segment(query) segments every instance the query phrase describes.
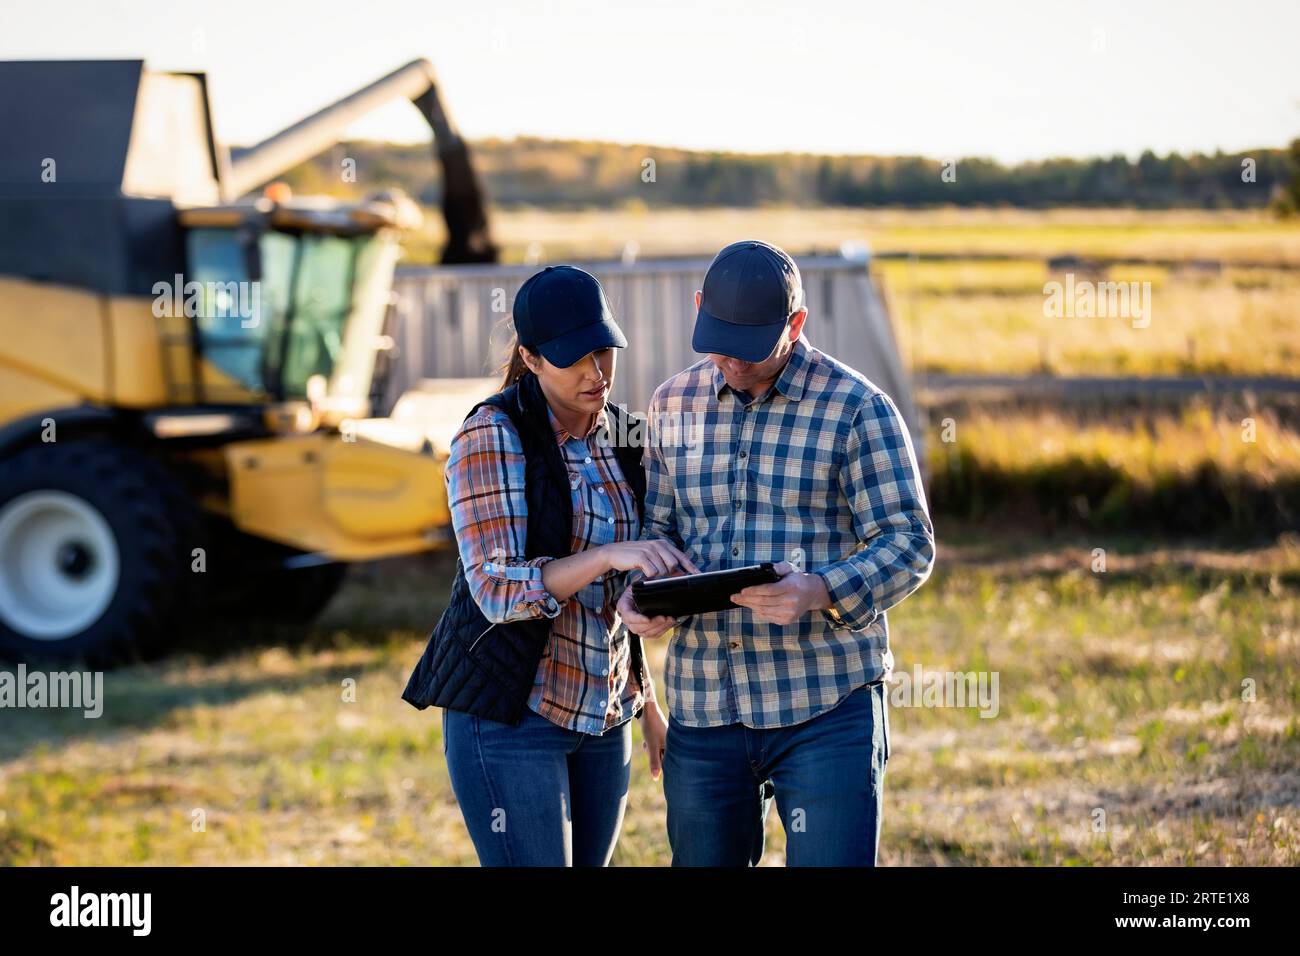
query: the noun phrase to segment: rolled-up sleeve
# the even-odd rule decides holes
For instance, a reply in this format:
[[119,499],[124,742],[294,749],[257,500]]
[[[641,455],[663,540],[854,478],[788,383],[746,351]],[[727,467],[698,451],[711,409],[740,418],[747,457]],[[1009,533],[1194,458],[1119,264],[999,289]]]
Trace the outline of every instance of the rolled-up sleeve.
[[519,437],[507,415],[488,406],[468,418],[454,437],[445,473],[451,518],[461,560],[470,591],[486,619],[495,623],[559,616],[562,605],[544,587],[541,567],[553,557],[526,558],[527,508],[525,493],[525,461]]
[[834,625],[860,631],[874,623],[880,614],[904,599],[929,577],[935,555],[934,532],[910,435],[893,401],[879,392],[855,416],[848,435],[839,479],[841,490],[851,510],[859,550],[841,560],[813,571],[824,579],[832,601],[832,610],[823,612]]

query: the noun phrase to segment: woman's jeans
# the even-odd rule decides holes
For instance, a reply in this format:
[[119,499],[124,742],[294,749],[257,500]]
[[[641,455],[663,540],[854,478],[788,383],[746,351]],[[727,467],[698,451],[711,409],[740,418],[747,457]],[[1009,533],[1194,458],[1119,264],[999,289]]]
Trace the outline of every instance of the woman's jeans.
[[528,709],[519,725],[513,726],[450,710],[443,710],[444,747],[453,789],[482,866],[605,866],[610,861],[625,812],[629,780],[632,743],[630,720],[600,736],[564,729]]
[[786,863],[791,866],[875,866],[880,829],[884,773],[888,752],[887,684],[882,682],[856,689],[829,711],[794,726],[755,730],[738,723],[706,728],[688,727],[670,717],[663,774],[667,808],[668,833],[675,866],[743,866],[757,864],[763,853],[765,819],[773,793],[786,834]]

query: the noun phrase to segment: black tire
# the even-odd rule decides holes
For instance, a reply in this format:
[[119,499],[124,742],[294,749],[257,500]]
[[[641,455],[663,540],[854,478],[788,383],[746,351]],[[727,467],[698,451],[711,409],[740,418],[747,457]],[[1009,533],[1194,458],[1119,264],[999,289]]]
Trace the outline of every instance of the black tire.
[[[13,516],[37,498],[87,505],[107,525],[116,554],[96,554],[99,539],[92,537],[88,555],[86,541],[78,541],[76,532],[53,531],[47,541],[67,538],[59,545],[58,558],[44,573],[65,575],[70,581],[100,566],[94,562],[116,560],[116,583],[103,591],[112,595],[101,613],[85,626],[61,636],[39,637],[12,612],[0,607],[0,654],[20,661],[81,659],[95,666],[106,666],[137,658],[154,647],[194,594],[196,575],[189,574],[191,549],[197,545],[198,520],[187,493],[170,472],[144,454],[100,440],[81,440],[30,447],[18,453],[0,468],[0,529],[6,512]],[[24,534],[0,531],[0,565],[1,586],[15,586],[17,557]],[[50,608],[54,618],[71,605]],[[34,594],[41,588],[28,585],[23,593]],[[28,559],[41,550],[25,550]],[[87,606],[88,615],[99,602]],[[29,612],[26,622],[38,619]]]
[[348,564],[331,562],[294,566],[306,556],[301,551],[240,532],[227,523],[213,531],[212,557],[208,568],[213,572],[211,590],[215,615],[230,621],[304,625],[309,623],[324,609],[345,582]]
[[287,624],[308,624],[320,614],[340,589],[346,577],[347,564],[329,563],[299,568],[286,568],[264,575],[251,588],[246,613],[250,616]]

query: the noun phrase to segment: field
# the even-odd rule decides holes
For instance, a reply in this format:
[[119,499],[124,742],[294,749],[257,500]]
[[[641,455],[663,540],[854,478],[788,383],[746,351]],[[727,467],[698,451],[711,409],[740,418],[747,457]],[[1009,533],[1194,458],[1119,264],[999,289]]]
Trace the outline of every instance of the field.
[[[640,255],[710,255],[737,238],[767,238],[795,254],[838,252],[843,242],[866,242],[874,253],[978,254],[1030,258],[1069,254],[1094,257],[1191,260],[1206,259],[1274,267],[1300,267],[1300,221],[1276,219],[1268,213],[1247,211],[1058,209],[1045,211],[969,209],[902,210],[837,208],[807,209],[784,207],[745,209],[724,208],[656,209],[633,205],[616,210],[600,209],[565,211],[514,208],[493,210],[491,226],[508,259],[522,262],[531,244],[538,244],[549,262],[621,256],[628,242],[635,243]],[[427,209],[423,240],[412,245],[412,260],[429,261],[429,247],[441,241],[442,225],[435,210]]]
[[[891,617],[899,671],[997,671],[1000,708],[990,719],[972,710],[894,707],[882,860],[889,864],[1300,864],[1300,698],[1300,540],[1243,553],[1109,540],[1106,573],[1093,573],[1095,540],[994,543],[954,528],[943,547],[936,577]],[[427,559],[357,574],[306,645],[288,651],[261,638],[218,653],[193,646],[162,664],[109,674],[104,716],[94,722],[55,712],[7,713],[0,746],[0,864],[471,864],[475,859],[447,781],[436,711],[417,712],[398,698],[443,596],[449,563]],[[637,746],[626,822],[615,863],[652,866],[668,862],[662,793]],[[780,864],[783,835],[772,813],[766,864]],[[342,702],[343,681],[356,680],[356,703]]]
[[1153,535],[1225,535],[1247,543],[1300,527],[1300,402],[1295,395],[1266,400],[1196,397],[1178,404],[1097,399],[1063,408],[1024,399],[1000,404],[954,402],[929,408],[926,434],[930,460],[930,501],[935,514],[996,526],[1053,531],[1070,528],[1082,531],[1139,531]]
[[1065,268],[1050,269],[1044,261],[1019,259],[1005,261],[881,262],[875,272],[882,277],[907,366],[926,373],[975,374],[1045,374],[1084,376],[1219,375],[1290,376],[1300,367],[1300,323],[1296,323],[1296,306],[1300,301],[1300,269],[1226,268],[1217,273],[1155,265],[1117,265],[1076,279],[1127,284],[1133,301],[1144,295],[1148,306],[1140,315],[1046,315],[1044,287],[1049,282],[1065,283]]

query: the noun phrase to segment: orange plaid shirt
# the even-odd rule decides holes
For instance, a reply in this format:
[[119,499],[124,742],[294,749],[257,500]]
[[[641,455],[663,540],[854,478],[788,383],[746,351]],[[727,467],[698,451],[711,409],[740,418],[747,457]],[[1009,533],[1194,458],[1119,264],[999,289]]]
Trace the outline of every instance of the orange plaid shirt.
[[[611,570],[564,601],[557,601],[544,587],[541,567],[556,556],[526,558],[527,504],[525,496],[525,462],[520,440],[507,413],[485,405],[463,423],[453,439],[445,472],[452,521],[467,582],[483,614],[492,622],[551,617],[551,631],[528,703],[529,708],[563,728],[597,735],[628,720],[646,698],[631,665],[628,636],[614,608],[627,574]],[[640,537],[640,525],[635,502],[610,445],[587,439],[607,421],[602,411],[586,438],[568,434],[548,408],[551,425],[569,474],[573,519],[572,552]]]

